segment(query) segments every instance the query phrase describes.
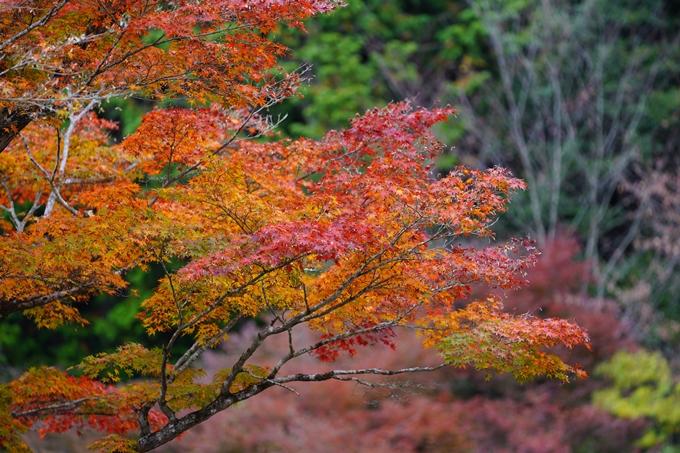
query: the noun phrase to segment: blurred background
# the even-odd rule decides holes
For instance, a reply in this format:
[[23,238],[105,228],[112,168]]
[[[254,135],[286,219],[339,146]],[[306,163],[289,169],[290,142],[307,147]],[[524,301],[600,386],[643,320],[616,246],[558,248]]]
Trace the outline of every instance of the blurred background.
[[[454,106],[460,114],[437,130],[438,137],[451,148],[437,163],[439,176],[458,165],[482,168],[500,165],[527,181],[530,189],[514,197],[510,209],[495,226],[498,240],[531,234],[543,252],[538,265],[529,273],[530,287],[502,295],[507,311],[572,319],[590,332],[594,350],[562,351],[566,361],[583,365],[591,378],[566,385],[548,380],[519,385],[507,377],[454,369],[412,378],[412,385],[392,394],[369,392],[336,382],[303,386],[300,397],[278,388],[217,416],[161,450],[168,452],[524,452],[531,453],[680,452],[680,58],[680,0],[347,0],[348,6],[306,23],[307,33],[282,28],[272,38],[291,47],[293,55],[282,63],[289,71],[306,62],[313,65],[301,96],[284,102],[272,115],[288,115],[279,128],[283,136],[321,138],[326,131],[345,127],[356,113],[405,99],[429,108],[437,102]],[[135,317],[140,302],[151,293],[162,272],[152,267],[146,273],[136,269],[128,274],[131,291],[127,297],[100,296],[81,310],[92,325],[85,329],[68,326],[50,331],[38,330],[19,315],[0,324],[0,379],[7,380],[32,365],[47,364],[66,367],[93,353],[111,350],[125,341],[149,342]],[[127,98],[111,103],[102,114],[121,123],[115,141],[133,132],[153,103]],[[394,363],[434,360],[433,351],[423,351],[416,338],[405,337],[396,352],[367,350],[355,360],[371,365],[371,354],[379,353]],[[35,451],[85,451],[86,440],[73,435],[30,442]],[[203,366],[210,374],[228,362],[230,351],[217,351],[206,357]],[[239,334],[245,341],[254,329],[245,323]]]

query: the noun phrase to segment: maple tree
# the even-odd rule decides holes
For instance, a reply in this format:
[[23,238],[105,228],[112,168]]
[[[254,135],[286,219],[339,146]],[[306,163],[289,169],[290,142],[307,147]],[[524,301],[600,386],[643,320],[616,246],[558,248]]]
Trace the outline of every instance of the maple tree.
[[[435,157],[444,147],[432,136],[430,128],[456,112],[452,108],[416,109],[405,101],[355,117],[345,131],[331,131],[321,140],[251,140],[272,130],[264,110],[297,92],[298,74],[278,74],[276,59],[288,51],[266,38],[281,22],[300,27],[303,18],[335,7],[334,1],[195,1],[13,1],[3,3],[0,30],[3,72],[1,177],[4,216],[0,247],[0,318],[20,311],[46,329],[65,323],[88,324],[77,309],[95,293],[124,291],[126,270],[158,262],[166,270],[153,295],[143,303],[138,316],[157,348],[125,343],[117,351],[88,357],[76,367],[82,375],[76,377],[49,367],[34,368],[0,388],[0,443],[11,451],[27,450],[19,435],[34,427],[45,433],[88,427],[110,433],[92,446],[105,451],[150,451],[221,411],[275,386],[291,390],[294,383],[334,380],[377,386],[368,376],[389,376],[455,365],[512,373],[520,382],[541,375],[565,380],[585,373],[543,350],[554,345],[588,345],[587,333],[569,321],[506,314],[497,298],[471,298],[473,285],[513,290],[525,283],[524,273],[538,255],[529,239],[482,248],[463,245],[460,237],[492,238],[492,222],[506,209],[509,194],[526,186],[500,167],[483,171],[458,168],[440,180],[429,178]],[[438,349],[442,362],[434,366],[338,368],[331,365],[340,354],[354,355],[359,346],[395,346],[395,329],[416,328],[424,344]],[[117,126],[96,116],[95,109],[109,98],[129,94],[158,98],[183,98],[196,107],[158,109],[146,115],[137,131],[115,147],[109,144],[106,133]],[[242,319],[265,315],[270,320],[231,364],[206,381],[196,364],[206,350],[227,341]],[[258,365],[253,355],[265,343],[283,335],[289,347],[273,366]],[[290,371],[290,363],[309,353],[328,365],[325,372]],[[181,336],[194,342],[178,357],[170,353]],[[298,333],[303,326],[317,333],[316,340],[304,343]],[[168,262],[181,258],[186,265],[171,271]]]
[[[298,389],[300,396],[282,388],[273,388],[231,410],[224,411],[156,450],[160,452],[202,451],[206,453],[227,451],[334,452],[389,452],[448,451],[484,452],[495,451],[558,452],[592,451],[618,453],[636,451],[638,441],[651,425],[648,420],[615,418],[592,403],[593,392],[610,385],[598,376],[570,385],[554,380],[540,379],[519,385],[509,374],[486,380],[484,371],[447,367],[434,372],[419,373],[389,381],[391,388],[357,386],[333,380]],[[585,263],[576,261],[582,250],[574,238],[568,237],[542,247],[540,259],[528,272],[530,286],[506,293],[503,302],[506,310],[518,313],[532,312],[541,317],[560,317],[573,320],[591,332],[592,351],[582,349],[558,351],[559,355],[593,369],[617,351],[633,347],[628,328],[617,319],[614,302],[607,306],[580,294]],[[424,349],[415,332],[402,329],[397,332],[398,349],[379,350],[380,364],[388,369],[411,363],[435,365],[440,360],[434,348]],[[244,324],[221,346],[204,354],[200,364],[208,377],[233,363],[259,332],[258,324],[251,321]],[[97,438],[96,431],[78,436],[74,433],[42,439],[34,432],[25,438],[30,447],[43,452],[86,451],[85,445]],[[270,338],[250,359],[259,365],[273,366],[288,349],[287,337]],[[342,355],[333,364],[338,368],[376,367],[376,349],[362,347],[354,356]],[[295,360],[294,369],[317,373],[326,371],[327,364],[307,355]],[[314,342],[316,334],[303,327],[296,334],[296,342]]]

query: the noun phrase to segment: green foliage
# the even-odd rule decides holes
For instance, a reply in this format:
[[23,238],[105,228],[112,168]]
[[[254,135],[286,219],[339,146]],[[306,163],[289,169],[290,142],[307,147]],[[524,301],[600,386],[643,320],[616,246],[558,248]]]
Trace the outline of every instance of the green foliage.
[[[390,101],[414,98],[417,104],[428,106],[455,89],[453,82],[472,84],[478,69],[487,66],[488,52],[484,39],[485,32],[474,14],[463,1],[399,1],[355,0],[334,13],[309,19],[305,24],[308,34],[295,30],[281,30],[278,39],[296,52],[284,67],[290,69],[304,63],[311,63],[313,76],[308,87],[302,90],[304,98],[294,99],[287,103],[289,118],[283,126],[286,133],[292,136],[305,135],[318,138],[327,128],[341,128],[347,124],[347,119],[374,106],[384,106]],[[454,122],[446,127],[447,140],[460,136],[461,132]]]
[[595,373],[612,381],[611,387],[595,392],[593,396],[594,403],[619,417],[631,419],[643,417],[653,420],[654,426],[640,439],[640,447],[651,447],[665,444],[663,452],[680,451],[678,447],[669,444],[673,435],[680,433],[680,384],[675,381],[667,360],[658,352],[640,351],[634,354],[622,351],[618,353],[609,361],[598,366]]
[[134,453],[135,451],[136,441],[132,439],[126,438],[118,434],[110,434],[88,445],[88,449],[95,451],[113,451],[121,453]]
[[157,376],[160,374],[162,358],[162,350],[158,348],[148,349],[139,344],[133,343],[128,343],[119,347],[115,353],[101,353],[85,358],[83,362],[76,367],[90,377],[98,378],[104,382],[118,382],[121,380],[120,373],[126,373],[129,377],[136,376]]
[[100,114],[104,117],[119,123],[119,129],[114,132],[114,140],[119,141],[136,130],[141,123],[142,116],[151,109],[151,104],[135,98],[113,98],[103,104]]

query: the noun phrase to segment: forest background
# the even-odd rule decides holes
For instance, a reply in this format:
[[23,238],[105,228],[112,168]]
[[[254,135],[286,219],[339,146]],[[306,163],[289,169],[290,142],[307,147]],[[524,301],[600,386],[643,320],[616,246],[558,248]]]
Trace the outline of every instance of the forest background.
[[[680,387],[676,386],[680,343],[680,151],[680,2],[651,0],[610,2],[599,0],[560,2],[549,0],[474,1],[434,0],[352,1],[331,15],[309,19],[306,31],[280,29],[274,38],[294,50],[294,55],[284,63],[288,69],[311,63],[303,98],[290,99],[270,112],[287,116],[278,129],[286,136],[319,138],[329,129],[345,127],[349,118],[372,107],[410,98],[415,105],[430,107],[436,100],[453,105],[461,113],[437,131],[439,138],[453,148],[437,162],[441,174],[460,164],[482,169],[500,164],[529,183],[529,190],[518,195],[495,228],[500,239],[531,232],[543,254],[530,274],[530,287],[505,295],[504,306],[511,312],[571,318],[590,332],[594,351],[574,351],[566,358],[584,364],[592,379],[567,385],[549,381],[520,385],[497,375],[487,382],[485,375],[467,370],[449,370],[438,375],[414,378],[415,393],[396,403],[378,392],[365,394],[338,383],[319,386],[302,396],[273,392],[216,417],[167,447],[165,451],[464,451],[565,452],[680,451]],[[152,266],[148,272],[136,270],[127,274],[136,297],[99,296],[81,311],[92,324],[88,329],[39,330],[21,316],[11,316],[0,325],[0,371],[7,380],[35,363],[68,366],[95,352],[111,350],[126,341],[144,342],[143,330],[135,316],[162,273]],[[135,130],[153,103],[131,98],[112,100],[102,114],[120,123],[116,142]],[[30,443],[36,451],[76,451],[88,443],[75,438],[56,437],[47,443]],[[206,369],[226,360],[224,351],[211,354]],[[423,354],[415,342],[412,350],[402,348],[394,357]],[[370,365],[370,355],[359,359]]]

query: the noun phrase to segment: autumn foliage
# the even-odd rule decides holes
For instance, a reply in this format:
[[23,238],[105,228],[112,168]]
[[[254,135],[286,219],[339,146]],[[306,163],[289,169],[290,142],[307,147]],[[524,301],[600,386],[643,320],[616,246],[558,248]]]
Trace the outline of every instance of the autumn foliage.
[[[231,410],[219,414],[188,433],[183,437],[160,448],[161,452],[203,451],[207,453],[226,451],[335,452],[456,452],[485,453],[489,452],[564,453],[586,451],[596,445],[598,452],[619,453],[636,451],[635,442],[643,434],[644,420],[631,421],[618,419],[589,404],[587,392],[603,383],[595,378],[569,385],[547,380],[519,385],[497,378],[485,382],[483,372],[447,368],[436,372],[409,376],[410,386],[401,386],[392,381],[393,388],[368,388],[336,382],[327,382],[304,388],[297,387],[301,397],[281,388],[272,390]],[[387,366],[398,366],[403,362],[437,363],[437,355],[431,350],[421,350],[414,334],[402,331],[399,335],[399,349],[381,353],[380,361]],[[228,346],[221,351],[209,352],[203,360],[206,371],[219,369],[236,358]],[[344,367],[360,364],[368,367],[376,361],[373,350],[361,349],[355,357],[342,356],[337,362]],[[258,362],[274,361],[287,347],[285,338],[281,338],[258,351]],[[250,324],[231,338],[235,343],[248,341],[258,330]],[[297,368],[322,370],[324,365],[307,356]],[[508,304],[519,298],[513,293]]]
[[[32,369],[0,389],[0,442],[13,452],[26,449],[18,435],[33,427],[44,433],[91,427],[110,433],[92,446],[105,451],[151,451],[221,411],[273,387],[288,389],[296,382],[347,381],[373,386],[367,375],[390,376],[452,365],[511,373],[521,382],[542,375],[565,380],[585,373],[547,352],[544,347],[588,345],[586,332],[567,321],[504,313],[498,298],[472,297],[474,286],[510,290],[525,285],[525,274],[538,255],[529,239],[480,248],[463,243],[464,237],[492,238],[491,224],[506,208],[511,193],[526,186],[500,167],[487,170],[456,169],[443,179],[431,178],[434,159],[444,146],[431,135],[431,128],[456,112],[449,107],[426,110],[402,102],[355,117],[345,131],[331,131],[321,140],[252,140],[267,133],[266,108],[295,93],[298,77],[276,72],[276,58],[287,50],[265,38],[281,21],[298,27],[305,16],[333,8],[332,1],[178,1],[153,4],[136,0],[109,2],[15,0],[2,5],[1,35],[6,77],[1,82],[7,146],[0,156],[5,217],[0,238],[0,318],[20,311],[44,328],[72,322],[86,325],[77,308],[95,294],[125,292],[124,272],[156,262],[167,269],[153,295],[144,302],[138,316],[157,348],[127,343],[114,352],[89,357],[76,367],[82,378],[49,368]],[[181,97],[202,107],[157,109],[146,116],[139,130],[114,147],[107,142],[107,131],[116,126],[95,116],[94,109],[109,97],[131,93],[151,97]],[[429,367],[412,363],[396,369],[375,366],[340,369],[332,364],[341,355],[353,355],[362,346],[397,347],[397,330],[415,329],[424,345],[440,352],[440,363]],[[230,365],[206,377],[196,364],[206,350],[225,342],[243,319],[265,315],[270,319]],[[264,344],[282,336],[289,346],[273,364],[257,364],[255,353]],[[290,371],[286,364],[310,353],[324,364],[324,371]],[[194,342],[179,355],[170,353],[181,336]],[[175,271],[166,265],[177,258],[188,264]],[[310,329],[317,336],[298,335],[299,329]],[[15,122],[17,111],[27,124]]]

